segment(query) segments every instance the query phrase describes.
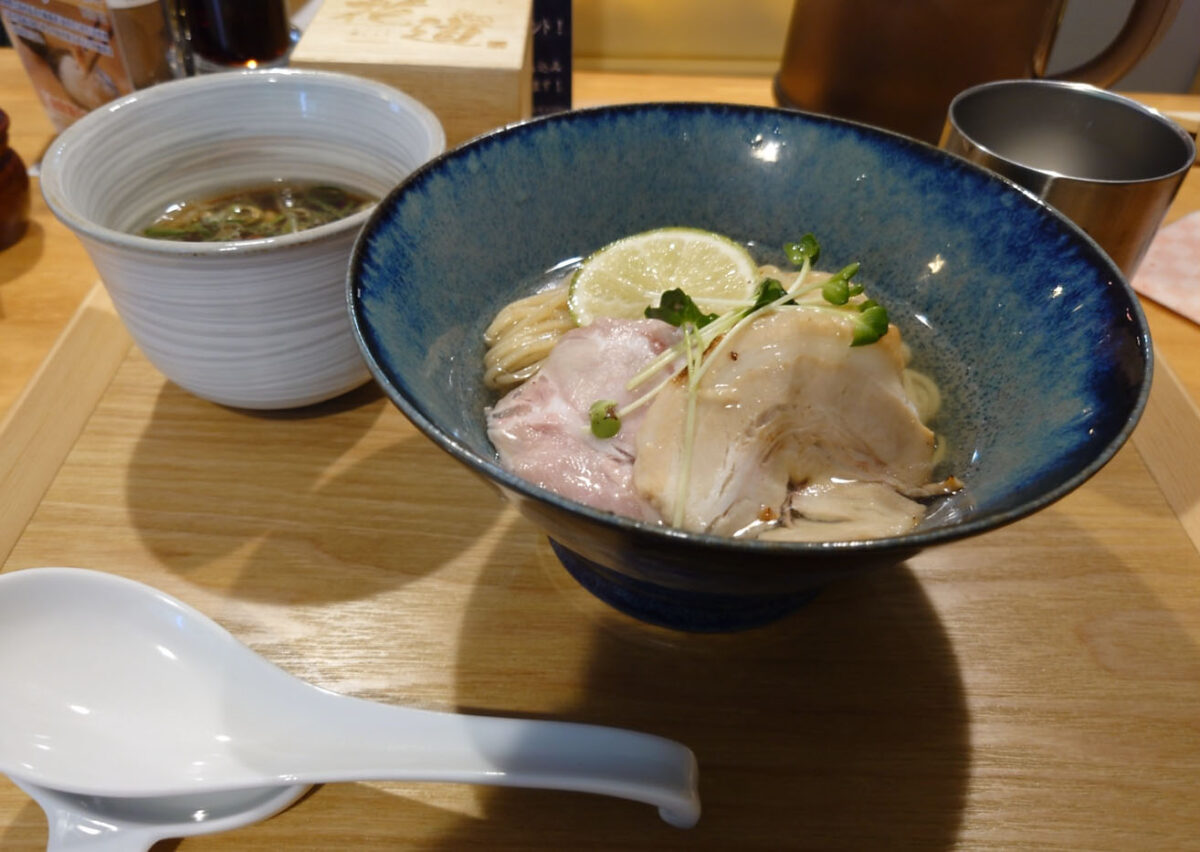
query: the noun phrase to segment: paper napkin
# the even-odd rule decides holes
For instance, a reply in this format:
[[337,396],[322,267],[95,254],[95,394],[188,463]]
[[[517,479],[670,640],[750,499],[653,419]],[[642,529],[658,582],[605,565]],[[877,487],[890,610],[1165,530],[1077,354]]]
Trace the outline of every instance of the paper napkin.
[[1200,324],[1200,210],[1161,228],[1155,236],[1131,283],[1138,293]]

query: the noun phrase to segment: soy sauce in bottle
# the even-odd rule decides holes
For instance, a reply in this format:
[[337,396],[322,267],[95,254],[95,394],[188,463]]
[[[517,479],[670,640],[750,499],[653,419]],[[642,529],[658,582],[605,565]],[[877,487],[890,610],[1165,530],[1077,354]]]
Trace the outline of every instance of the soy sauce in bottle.
[[240,67],[250,68],[271,67],[284,63],[291,44],[291,35],[285,0],[176,0],[178,10],[184,21],[196,70],[201,72]]

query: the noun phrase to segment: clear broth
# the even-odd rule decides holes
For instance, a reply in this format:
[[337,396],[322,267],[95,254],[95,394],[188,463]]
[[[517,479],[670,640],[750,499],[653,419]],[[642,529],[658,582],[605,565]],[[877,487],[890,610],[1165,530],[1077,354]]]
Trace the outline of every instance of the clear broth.
[[269,183],[170,204],[138,233],[151,238],[190,242],[236,241],[278,236],[303,231],[347,217],[371,205],[378,199],[360,191],[329,183],[274,181]]

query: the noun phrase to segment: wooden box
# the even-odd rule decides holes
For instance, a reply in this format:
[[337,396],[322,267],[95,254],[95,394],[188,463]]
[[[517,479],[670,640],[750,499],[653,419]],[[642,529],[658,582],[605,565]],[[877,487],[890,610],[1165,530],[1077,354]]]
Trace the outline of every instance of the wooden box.
[[305,30],[291,57],[290,66],[349,73],[386,83],[410,94],[432,109],[445,127],[448,145],[453,145],[484,132],[530,116],[532,100],[532,49],[531,28],[532,0],[325,0]]

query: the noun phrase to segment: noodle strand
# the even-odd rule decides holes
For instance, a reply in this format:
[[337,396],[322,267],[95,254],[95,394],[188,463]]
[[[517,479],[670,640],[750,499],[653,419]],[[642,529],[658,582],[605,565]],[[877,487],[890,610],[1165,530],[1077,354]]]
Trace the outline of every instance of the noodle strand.
[[567,284],[561,284],[510,303],[499,312],[484,333],[484,339],[488,347],[484,357],[485,371],[484,381],[489,388],[506,391],[535,375],[541,364],[562,335],[576,325],[567,305]]

